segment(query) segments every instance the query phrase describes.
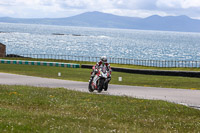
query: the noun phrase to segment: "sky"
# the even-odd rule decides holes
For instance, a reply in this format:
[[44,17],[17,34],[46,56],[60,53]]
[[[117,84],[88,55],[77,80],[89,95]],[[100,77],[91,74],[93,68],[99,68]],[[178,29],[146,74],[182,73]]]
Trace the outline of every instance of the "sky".
[[173,16],[186,15],[192,18],[200,19],[200,0],[0,0],[0,17],[4,17],[27,18],[59,18],[72,16],[86,12],[97,11],[123,16],[140,17],[144,18],[152,15],[169,16]]

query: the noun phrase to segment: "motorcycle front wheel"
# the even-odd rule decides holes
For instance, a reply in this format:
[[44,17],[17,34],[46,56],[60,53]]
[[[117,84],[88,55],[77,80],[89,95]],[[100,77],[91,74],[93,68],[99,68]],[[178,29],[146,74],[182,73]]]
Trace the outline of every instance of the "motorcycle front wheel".
[[109,82],[105,83],[104,87],[104,91],[107,91],[108,87],[108,83]]
[[93,89],[91,83],[92,85],[92,80],[90,80],[88,88],[89,92],[93,92],[95,90]]
[[96,90],[100,93],[103,89],[104,79],[102,79],[100,78],[98,82],[98,90]]

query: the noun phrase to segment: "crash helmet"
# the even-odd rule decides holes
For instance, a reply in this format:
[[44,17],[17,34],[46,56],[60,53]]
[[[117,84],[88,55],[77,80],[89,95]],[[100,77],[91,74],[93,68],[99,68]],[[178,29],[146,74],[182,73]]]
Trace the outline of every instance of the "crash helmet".
[[105,56],[103,56],[99,59],[104,63],[108,62],[107,61],[107,57]]

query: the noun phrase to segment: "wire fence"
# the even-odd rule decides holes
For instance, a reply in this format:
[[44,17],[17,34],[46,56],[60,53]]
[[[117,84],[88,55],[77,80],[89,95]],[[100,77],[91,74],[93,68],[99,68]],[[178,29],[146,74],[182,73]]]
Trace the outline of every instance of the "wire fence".
[[[109,57],[107,58],[109,63],[119,64],[123,64],[136,65],[143,66],[160,67],[176,67],[195,68],[193,67],[198,68],[200,67],[200,61],[184,61],[166,60],[163,61],[159,60],[140,60],[136,59],[118,58]],[[16,57],[30,58],[41,59],[49,59],[64,60],[81,61],[95,62],[99,61],[100,58],[99,57],[83,56],[67,55],[63,55],[47,54],[20,54],[16,55],[14,54],[10,54],[6,56],[9,57]]]

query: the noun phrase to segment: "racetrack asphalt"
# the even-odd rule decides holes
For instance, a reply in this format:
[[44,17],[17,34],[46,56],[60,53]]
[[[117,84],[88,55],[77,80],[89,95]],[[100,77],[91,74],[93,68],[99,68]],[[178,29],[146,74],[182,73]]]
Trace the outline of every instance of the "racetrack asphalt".
[[[121,85],[113,85],[109,84],[109,86],[108,91],[104,91],[100,94],[113,95],[124,96],[128,96],[136,98],[145,99],[162,100],[174,103],[181,104],[198,109],[200,109],[200,90],[179,89],[168,88],[148,87],[131,86]],[[80,91],[85,92],[89,92],[88,89],[88,83],[86,82],[73,81],[56,79],[45,78],[29,76],[13,74],[4,73],[0,73],[0,84],[9,85],[23,85],[40,87],[61,88],[59,87],[66,88],[72,90]],[[93,92],[96,93],[98,92]]]

